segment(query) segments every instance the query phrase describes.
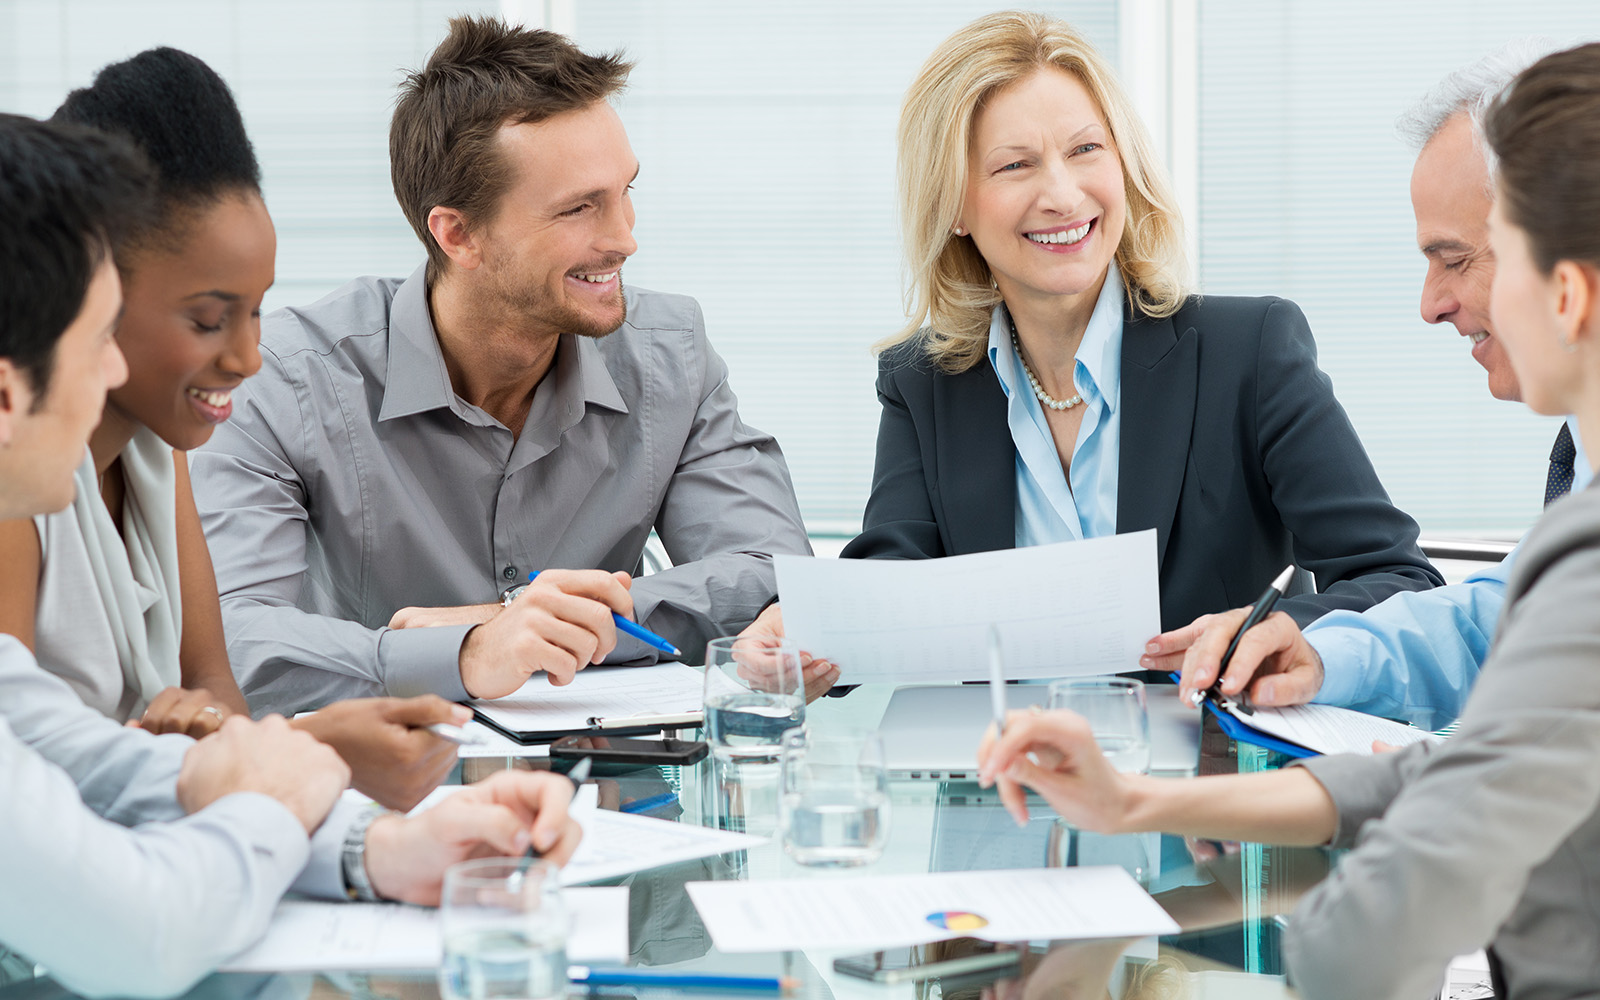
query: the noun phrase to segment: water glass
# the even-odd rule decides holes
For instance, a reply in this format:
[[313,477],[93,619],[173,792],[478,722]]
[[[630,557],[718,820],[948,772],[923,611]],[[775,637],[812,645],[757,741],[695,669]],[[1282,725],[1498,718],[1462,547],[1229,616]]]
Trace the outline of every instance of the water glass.
[[1116,677],[1071,678],[1051,683],[1049,691],[1049,708],[1068,709],[1084,717],[1090,724],[1094,737],[1108,760],[1118,772],[1148,774],[1151,759],[1150,734],[1146,697],[1143,683],[1137,680]]
[[568,986],[566,948],[569,920],[560,892],[556,868],[547,862],[513,858],[486,858],[457,863],[445,871],[440,907],[443,957],[438,976],[440,993],[447,1000],[550,1000],[566,996]]
[[785,733],[780,763],[779,826],[785,852],[801,864],[822,867],[846,867],[872,863],[882,855],[889,831],[890,802],[883,744],[876,732],[857,730],[820,734],[797,728]]
[[741,760],[775,762],[778,758],[784,732],[804,722],[805,700],[799,648],[787,639],[751,636],[715,638],[707,644],[704,694],[705,728],[709,745],[715,754]]

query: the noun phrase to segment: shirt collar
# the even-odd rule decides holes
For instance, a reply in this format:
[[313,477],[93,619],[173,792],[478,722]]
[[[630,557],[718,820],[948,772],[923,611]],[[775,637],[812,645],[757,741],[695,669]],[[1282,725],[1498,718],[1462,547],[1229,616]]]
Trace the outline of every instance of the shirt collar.
[[[379,422],[447,407],[460,414],[478,410],[458,398],[451,384],[428,305],[424,264],[400,285],[391,304],[389,318],[389,359]],[[550,375],[554,388],[551,410],[581,415],[580,404],[592,404],[621,413],[629,412],[607,366],[596,338],[563,334]],[[625,325],[609,336],[624,336]],[[547,409],[535,401],[535,411]]]
[[379,415],[379,422],[450,406],[455,396],[438,342],[428,305],[424,264],[419,266],[397,289],[389,309],[388,362],[383,400]]
[[[1075,357],[1087,376],[1091,390],[1101,396],[1108,411],[1115,411],[1118,407],[1120,392],[1120,360],[1124,319],[1123,305],[1124,285],[1117,267],[1109,269]],[[1002,302],[994,307],[989,334],[988,356],[1006,395],[1011,396],[1013,386],[1023,384],[1027,379],[1011,338],[1011,321],[1006,308]]]

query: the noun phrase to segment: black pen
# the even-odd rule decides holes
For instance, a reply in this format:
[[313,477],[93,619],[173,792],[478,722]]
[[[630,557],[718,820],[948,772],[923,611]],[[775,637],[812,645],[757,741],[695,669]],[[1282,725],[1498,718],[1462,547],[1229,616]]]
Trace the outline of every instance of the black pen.
[[[1234,635],[1221,658],[1216,679],[1207,692],[1194,691],[1190,696],[1191,704],[1198,706],[1207,693],[1220,704],[1224,698],[1221,689],[1222,678],[1244,634],[1271,614],[1293,575],[1295,567],[1292,563],[1284,569],[1255,602],[1246,618]],[[1254,713],[1242,691],[1234,707],[1248,715]]]
[[[585,757],[563,775],[574,784],[574,796],[589,776],[593,765],[593,757]],[[525,853],[524,858],[531,861],[537,859],[541,856],[541,852],[530,843]]]

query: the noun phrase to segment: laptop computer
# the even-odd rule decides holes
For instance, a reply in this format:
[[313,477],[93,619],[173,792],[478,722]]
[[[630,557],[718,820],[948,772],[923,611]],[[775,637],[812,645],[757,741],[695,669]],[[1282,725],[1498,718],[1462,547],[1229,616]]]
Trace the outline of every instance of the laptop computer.
[[[957,685],[917,685],[901,687],[891,697],[878,728],[884,744],[890,778],[897,780],[977,780],[976,749],[993,717],[988,684]],[[1146,685],[1146,692],[1151,731],[1151,773],[1169,775],[1193,775],[1197,771],[1201,722],[1200,713],[1178,703],[1176,685]],[[1048,684],[1007,684],[1007,705],[1014,710],[1048,702]]]

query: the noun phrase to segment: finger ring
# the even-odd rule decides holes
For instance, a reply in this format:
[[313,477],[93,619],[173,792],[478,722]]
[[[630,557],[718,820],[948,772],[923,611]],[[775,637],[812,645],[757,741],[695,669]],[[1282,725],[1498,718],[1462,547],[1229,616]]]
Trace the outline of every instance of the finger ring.
[[1035,715],[1042,715],[1044,710],[1039,704],[1033,704],[1028,707],[1030,712]]
[[224,717],[220,710],[213,706],[207,705],[200,710],[199,715],[209,714],[215,717],[219,724],[224,721]]

